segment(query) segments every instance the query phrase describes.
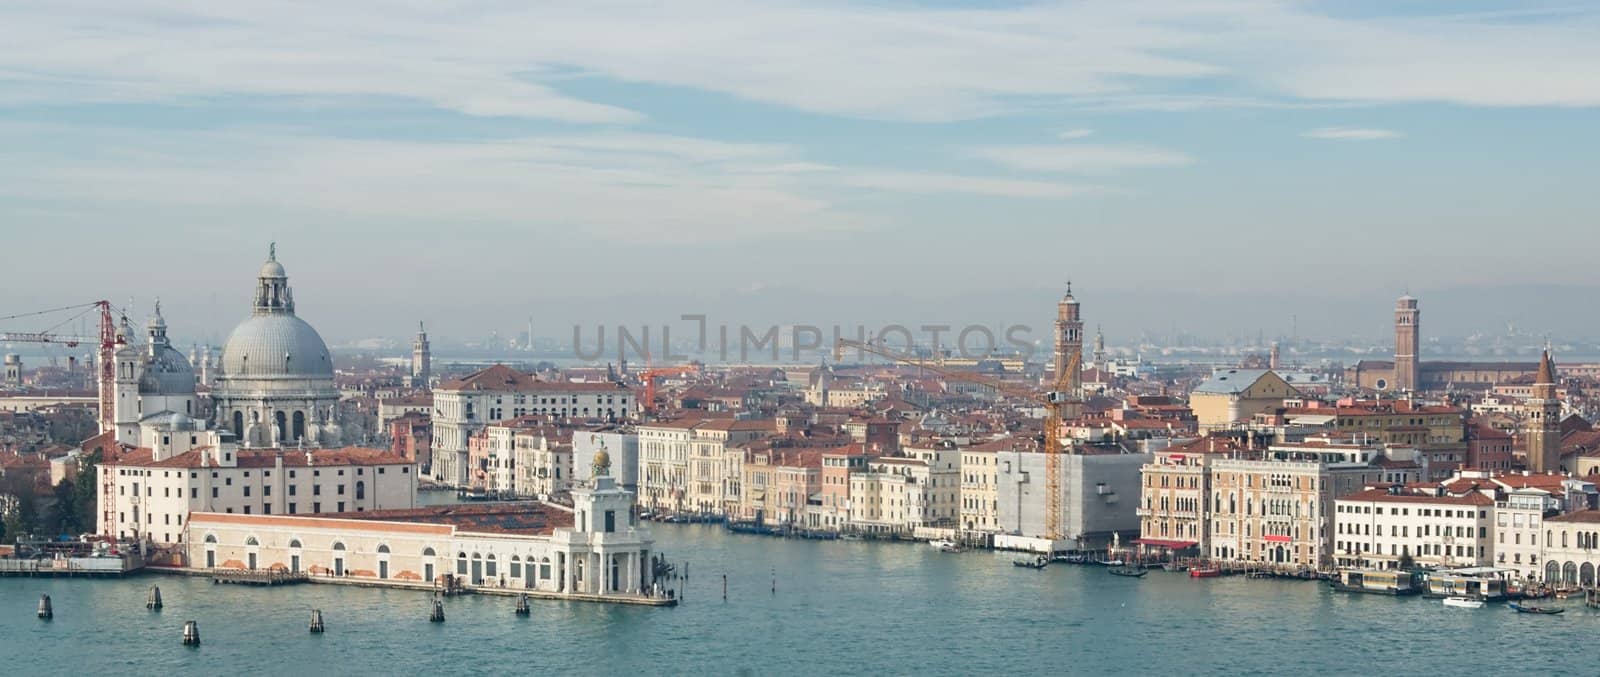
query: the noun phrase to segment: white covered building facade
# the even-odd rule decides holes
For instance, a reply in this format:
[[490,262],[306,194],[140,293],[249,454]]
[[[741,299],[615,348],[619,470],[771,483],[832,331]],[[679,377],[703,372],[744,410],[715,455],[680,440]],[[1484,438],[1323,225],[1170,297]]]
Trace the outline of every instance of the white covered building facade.
[[520,590],[551,596],[602,601],[659,601],[663,592],[655,585],[652,534],[634,518],[634,494],[619,488],[606,471],[597,469],[592,482],[573,489],[572,526],[560,526],[543,535],[477,531],[451,524],[338,518],[196,513],[187,526],[189,567],[213,569],[270,569],[345,577],[372,584],[433,585],[444,583],[447,575],[466,588]]

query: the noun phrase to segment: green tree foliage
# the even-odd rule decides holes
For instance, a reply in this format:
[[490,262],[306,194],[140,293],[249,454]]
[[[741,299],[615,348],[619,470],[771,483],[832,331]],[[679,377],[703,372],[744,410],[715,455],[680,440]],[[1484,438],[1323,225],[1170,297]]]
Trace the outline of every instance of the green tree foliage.
[[78,528],[78,533],[94,531],[97,527],[98,504],[97,500],[99,488],[98,467],[102,459],[102,453],[98,449],[80,460],[80,467],[75,482],[75,491],[73,495],[73,510]]

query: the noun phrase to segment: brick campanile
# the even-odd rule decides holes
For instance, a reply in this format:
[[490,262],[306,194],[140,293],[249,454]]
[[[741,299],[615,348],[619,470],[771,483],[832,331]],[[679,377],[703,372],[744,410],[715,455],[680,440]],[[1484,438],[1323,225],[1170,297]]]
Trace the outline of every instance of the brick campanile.
[[1420,372],[1418,359],[1420,346],[1419,327],[1420,314],[1417,298],[1406,295],[1399,298],[1395,311],[1395,348],[1393,382],[1390,388],[1397,391],[1417,391],[1420,385]]

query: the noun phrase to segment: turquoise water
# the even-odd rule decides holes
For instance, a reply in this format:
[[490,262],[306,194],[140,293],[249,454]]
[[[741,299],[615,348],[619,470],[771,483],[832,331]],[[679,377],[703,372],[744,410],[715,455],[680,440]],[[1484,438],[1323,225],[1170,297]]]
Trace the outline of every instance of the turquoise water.
[[[984,552],[941,554],[924,545],[793,541],[727,533],[714,526],[658,525],[658,547],[676,561],[691,561],[684,605],[672,610],[534,600],[530,617],[515,617],[512,597],[473,596],[447,600],[445,624],[427,623],[427,594],[324,585],[265,588],[214,585],[200,579],[148,575],[121,580],[0,579],[0,655],[8,674],[182,671],[187,674],[463,674],[484,672],[618,674],[991,674],[1096,673],[1139,674],[1462,674],[1592,672],[1579,650],[1600,628],[1600,616],[1571,600],[1563,617],[1520,616],[1497,604],[1481,610],[1446,609],[1438,601],[1331,593],[1324,584],[1234,578],[1197,580],[1157,571],[1140,580],[1114,577],[1095,567],[1057,565],[1041,571],[1012,567],[1009,554]],[[184,620],[198,620],[204,645],[194,650],[179,644]],[[150,584],[160,584],[167,607],[157,614],[143,609]],[[46,622],[34,618],[39,594],[52,595],[56,619]],[[306,627],[311,608],[323,608],[328,632],[311,636]],[[730,578],[728,600],[721,599],[723,572]]]

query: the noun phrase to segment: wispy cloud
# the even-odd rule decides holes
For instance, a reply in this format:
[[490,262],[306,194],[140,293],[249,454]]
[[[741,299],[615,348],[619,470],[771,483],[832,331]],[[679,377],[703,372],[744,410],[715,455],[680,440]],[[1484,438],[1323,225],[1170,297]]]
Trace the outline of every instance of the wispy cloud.
[[1128,170],[1139,169],[1186,166],[1194,162],[1193,158],[1181,152],[1145,146],[1121,145],[1059,144],[1055,145],[994,145],[971,148],[966,151],[974,156],[1011,169],[1036,172],[1056,172],[1086,174],[1110,174]]
[[1335,127],[1323,127],[1303,132],[1300,136],[1307,138],[1329,140],[1376,140],[1400,138],[1405,135],[1394,130],[1373,128]]
[[1059,132],[1057,135],[1058,138],[1064,140],[1075,140],[1089,137],[1094,133],[1092,129],[1082,128],[1078,128]]
[[999,179],[981,176],[969,176],[934,173],[876,171],[849,173],[840,178],[844,184],[859,187],[910,193],[956,193],[1014,198],[1053,199],[1071,198],[1090,193],[1105,192],[1104,187],[1044,181]]
[[729,94],[740,99],[822,114],[887,120],[946,121],[1032,110],[1113,104],[1165,111],[1214,107],[1429,101],[1495,106],[1598,106],[1600,96],[1600,9],[1506,16],[1492,14],[1354,18],[1317,13],[1314,4],[1250,0],[1152,0],[1130,3],[1021,4],[995,8],[735,0],[687,0],[667,6],[639,1],[473,4],[446,11],[426,3],[315,3],[298,10],[263,0],[194,4],[162,0],[77,0],[0,5],[9,47],[0,54],[0,102],[12,104],[117,101],[197,102],[225,96],[311,97],[360,105],[376,98],[412,101],[471,115],[540,118],[605,125],[638,122],[645,112],[561,90],[573,75]]

